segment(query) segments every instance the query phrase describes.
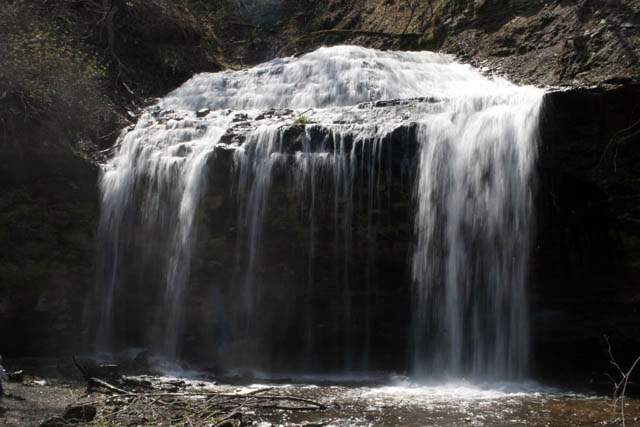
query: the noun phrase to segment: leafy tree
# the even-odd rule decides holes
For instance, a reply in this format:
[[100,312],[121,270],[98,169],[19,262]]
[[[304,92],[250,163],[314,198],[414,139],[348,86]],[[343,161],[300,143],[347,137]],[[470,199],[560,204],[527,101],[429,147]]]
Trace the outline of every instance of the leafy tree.
[[103,90],[106,67],[94,50],[69,29],[73,25],[62,25],[68,17],[63,14],[50,16],[50,12],[60,11],[47,9],[47,2],[36,2],[21,0],[0,3],[0,53],[0,116],[5,120],[9,116],[23,115],[29,118],[48,116],[60,120],[82,123],[82,127],[97,127],[111,115],[110,103]]

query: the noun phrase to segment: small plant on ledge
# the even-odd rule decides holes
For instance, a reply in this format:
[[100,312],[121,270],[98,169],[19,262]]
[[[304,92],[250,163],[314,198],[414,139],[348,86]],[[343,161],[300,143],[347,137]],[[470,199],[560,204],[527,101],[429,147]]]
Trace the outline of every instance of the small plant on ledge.
[[303,114],[301,114],[295,119],[294,124],[294,125],[298,125],[301,126],[309,123],[309,119]]

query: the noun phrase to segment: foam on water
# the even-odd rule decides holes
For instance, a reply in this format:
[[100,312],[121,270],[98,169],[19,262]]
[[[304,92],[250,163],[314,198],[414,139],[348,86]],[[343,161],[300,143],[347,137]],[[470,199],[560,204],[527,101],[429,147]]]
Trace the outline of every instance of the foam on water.
[[353,46],[337,46],[328,48],[322,48],[298,58],[279,58],[247,70],[199,74],[161,100],[159,104],[163,109],[175,109],[196,111],[202,108],[243,110],[248,109],[290,108],[295,109],[354,105],[362,102],[435,96],[489,99],[506,95],[504,91],[517,89],[503,79],[488,80],[469,66],[457,63],[451,56],[426,52],[401,52],[379,51]]

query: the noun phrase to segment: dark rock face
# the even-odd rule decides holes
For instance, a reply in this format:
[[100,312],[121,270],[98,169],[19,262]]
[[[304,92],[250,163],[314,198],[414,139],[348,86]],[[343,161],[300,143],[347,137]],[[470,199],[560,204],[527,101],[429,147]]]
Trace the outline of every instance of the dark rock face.
[[637,148],[640,141],[637,105],[640,93],[637,85],[553,92],[547,95],[541,128],[542,138],[538,170],[539,185],[538,192],[537,245],[534,250],[534,272],[531,282],[534,317],[534,347],[540,372],[556,378],[570,372],[583,371],[586,377],[595,373],[600,375],[608,369],[608,355],[605,350],[604,335],[610,336],[615,356],[628,366],[640,351],[637,316],[640,298],[640,271],[638,264],[640,245],[638,222],[640,211],[638,207],[640,159]]
[[[386,139],[381,162],[386,165],[379,177],[381,207],[368,219],[369,192],[367,175],[357,177],[353,185],[353,219],[350,246],[345,245],[346,200],[341,199],[336,202],[334,184],[330,173],[318,178],[312,236],[308,200],[297,192],[286,165],[274,172],[262,239],[263,245],[257,275],[260,285],[260,301],[257,308],[261,325],[255,333],[264,341],[262,354],[251,354],[251,343],[242,343],[233,332],[223,342],[235,359],[241,353],[245,363],[279,369],[307,369],[333,371],[344,369],[347,347],[352,348],[351,362],[352,368],[389,369],[404,369],[410,320],[410,253],[412,230],[411,200],[412,196],[412,167],[405,162],[416,148],[412,127],[398,129]],[[199,242],[198,255],[193,274],[205,289],[216,288],[216,297],[231,297],[216,305],[219,316],[232,315],[234,310],[225,308],[226,303],[242,305],[241,282],[247,260],[234,258],[248,253],[247,242],[236,234],[241,227],[234,214],[224,222],[205,208],[200,234],[210,238]],[[218,185],[221,177],[212,177],[207,207],[219,206],[215,211],[222,213],[234,212],[235,195],[225,196],[225,187]],[[297,139],[294,128],[285,133],[285,152],[295,148]],[[226,321],[234,332],[233,319],[217,318],[216,329],[221,330]],[[319,126],[307,125],[320,141],[326,133]],[[313,344],[305,348],[305,325],[312,330]],[[350,323],[345,320],[345,303],[350,307]],[[221,364],[239,362],[224,357],[222,353]],[[221,274],[220,265],[236,268]],[[189,328],[195,334],[207,333],[203,329]]]
[[279,18],[281,14],[281,7],[284,0],[263,0],[259,1],[253,0],[235,0],[235,1],[243,15],[248,21],[257,24],[261,24],[273,22]]
[[71,352],[78,338],[77,334],[84,293],[94,279],[94,240],[97,211],[97,195],[96,187],[98,168],[84,160],[61,141],[67,138],[63,130],[58,130],[49,123],[34,127],[19,125],[5,133],[0,145],[0,286],[0,339],[3,343],[3,353],[8,356],[47,355]]

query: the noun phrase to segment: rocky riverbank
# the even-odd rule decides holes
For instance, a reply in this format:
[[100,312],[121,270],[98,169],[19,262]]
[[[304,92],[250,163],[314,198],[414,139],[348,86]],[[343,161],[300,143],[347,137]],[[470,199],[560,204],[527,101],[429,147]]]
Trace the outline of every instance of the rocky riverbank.
[[[89,387],[79,376],[66,372],[73,365],[70,359],[56,361],[10,360],[11,365],[25,369],[26,373],[22,383],[6,383],[6,395],[0,398],[0,416],[4,426],[16,426],[147,425],[239,426],[256,425],[338,426],[391,425],[514,425],[621,425],[623,415],[620,411],[620,400],[615,407],[606,389],[602,395],[594,394],[586,388],[549,387],[538,383],[502,383],[472,384],[464,381],[420,384],[400,375],[371,374],[359,377],[332,377],[312,376],[271,378],[256,376],[250,371],[234,376],[214,376],[204,371],[175,371],[173,375],[160,374],[116,375],[113,365],[109,365],[109,375],[93,379]],[[640,400],[629,396],[625,401],[624,419],[627,425],[636,425],[640,420]]]

